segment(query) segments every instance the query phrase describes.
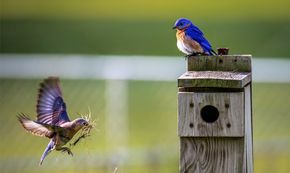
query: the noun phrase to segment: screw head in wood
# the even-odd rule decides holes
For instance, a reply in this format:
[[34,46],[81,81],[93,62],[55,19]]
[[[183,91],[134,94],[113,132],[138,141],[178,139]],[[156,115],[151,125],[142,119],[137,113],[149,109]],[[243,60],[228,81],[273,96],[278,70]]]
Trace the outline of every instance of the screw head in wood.
[[189,106],[191,107],[189,108],[193,108],[194,106],[195,105],[191,102]]

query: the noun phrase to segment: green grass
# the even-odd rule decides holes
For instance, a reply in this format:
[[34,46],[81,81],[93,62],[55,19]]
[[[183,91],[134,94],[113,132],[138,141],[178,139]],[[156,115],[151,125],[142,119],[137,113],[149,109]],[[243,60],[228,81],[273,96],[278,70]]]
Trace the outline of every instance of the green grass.
[[[183,54],[177,51],[175,33],[171,28],[174,21],[136,21],[100,20],[50,20],[22,19],[3,20],[1,22],[0,38],[1,36],[0,53],[65,53],[88,54],[127,54],[158,55],[165,55],[180,56]],[[289,41],[290,33],[290,20],[288,21],[271,21],[273,22],[245,21],[217,22],[216,21],[195,23],[205,32],[206,36],[211,42],[214,48],[221,47],[230,47],[230,54],[253,54],[254,56],[273,57],[290,57]]]
[[[106,172],[110,165],[109,160],[104,156],[118,152],[106,143],[105,118],[105,97],[104,93],[105,85],[105,81],[83,80],[62,80],[62,84],[63,92],[69,113],[72,119],[77,117],[77,113],[87,113],[90,106],[93,116],[97,120],[97,129],[91,134],[93,135],[72,149],[76,156],[72,157],[56,152],[51,153],[46,159],[42,167],[38,167],[38,160],[46,145],[48,140],[33,136],[25,132],[17,121],[16,116],[19,112],[27,113],[33,117],[35,116],[35,105],[39,80],[22,80],[0,79],[0,122],[6,122],[1,124],[0,133],[2,137],[0,145],[0,162],[1,172],[49,172],[53,166],[54,172]],[[118,173],[128,173],[132,172],[146,173],[156,172],[160,173],[165,172],[177,172],[178,168],[178,153],[177,120],[177,90],[175,82],[153,82],[129,81],[128,106],[129,115],[129,140],[128,147],[130,150],[143,151],[148,162],[120,167]],[[290,128],[289,124],[290,84],[280,84],[254,83],[253,88],[253,104],[255,167],[255,172],[260,173],[285,173],[290,171],[287,160],[290,160],[290,141],[289,134]],[[136,156],[130,154],[129,158],[136,160],[141,159]],[[162,151],[169,154],[165,156],[157,154]],[[95,165],[104,163],[104,160],[106,164],[100,167]],[[63,163],[60,165],[55,165],[58,163]]]

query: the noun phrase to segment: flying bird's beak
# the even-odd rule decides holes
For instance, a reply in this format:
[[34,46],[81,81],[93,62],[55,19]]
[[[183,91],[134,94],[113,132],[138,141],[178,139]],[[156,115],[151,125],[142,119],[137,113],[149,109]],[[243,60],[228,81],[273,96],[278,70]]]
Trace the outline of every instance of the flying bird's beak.
[[173,26],[172,29],[176,29],[177,27],[178,26]]

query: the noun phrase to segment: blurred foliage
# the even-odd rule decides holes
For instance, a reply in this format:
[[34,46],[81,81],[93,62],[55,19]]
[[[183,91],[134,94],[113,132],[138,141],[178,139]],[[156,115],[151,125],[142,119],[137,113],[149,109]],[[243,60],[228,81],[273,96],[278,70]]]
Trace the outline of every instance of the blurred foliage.
[[164,1],[126,0],[122,1],[112,0],[101,1],[89,0],[84,1],[78,0],[45,1],[31,0],[1,0],[0,21],[0,53],[68,53],[91,54],[128,54],[163,55],[183,55],[176,49],[175,32],[171,28],[176,19],[180,17],[187,17],[203,30],[207,38],[212,44],[214,48],[221,47],[229,47],[232,54],[252,54],[256,56],[271,57],[290,57],[288,46],[290,42],[290,19],[289,0],[264,1],[260,0],[250,1],[237,0],[233,1],[228,0],[214,1],[207,0],[203,1]]
[[[116,151],[106,143],[105,113],[106,99],[104,93],[106,86],[105,81],[85,80],[62,80],[62,87],[69,114],[72,119],[76,118],[80,114],[88,113],[88,106],[92,113],[93,118],[97,120],[97,127],[91,136],[82,141],[71,150],[75,153],[73,157],[57,152],[52,152],[40,168],[37,164],[42,153],[49,140],[33,136],[25,132],[17,120],[16,115],[20,112],[26,113],[34,118],[38,84],[41,80],[22,80],[0,79],[0,121],[4,123],[0,127],[0,134],[3,138],[0,144],[0,162],[1,172],[49,172],[53,166],[54,172],[103,172],[109,172]],[[165,172],[178,172],[178,145],[176,113],[177,90],[175,82],[154,82],[128,81],[129,86],[128,100],[129,126],[128,157],[123,160],[123,166],[119,168],[118,173],[125,173],[136,172],[140,173]],[[290,169],[288,162],[290,158],[289,122],[290,84],[253,84],[253,104],[255,168],[256,173],[288,173]]]
[[[1,40],[0,51],[3,53],[59,53],[100,54],[135,54],[158,55],[183,55],[176,49],[176,43],[175,32],[171,28],[174,21],[140,21],[82,20],[26,20],[16,20],[1,20]],[[200,27],[215,48],[220,47],[229,47],[232,54],[252,54],[256,56],[277,57],[275,56],[290,57],[290,49],[287,48],[290,42],[287,36],[290,36],[290,19],[289,22],[247,22],[239,21],[218,23],[214,21],[210,22],[202,22],[198,23]]]

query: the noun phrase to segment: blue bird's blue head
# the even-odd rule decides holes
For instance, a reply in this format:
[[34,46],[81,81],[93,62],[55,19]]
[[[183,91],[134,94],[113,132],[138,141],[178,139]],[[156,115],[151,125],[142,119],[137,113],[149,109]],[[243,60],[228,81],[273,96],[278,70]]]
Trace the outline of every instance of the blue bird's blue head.
[[175,25],[174,23],[173,29],[183,30],[191,26],[192,24],[192,23],[189,19],[183,18],[178,18],[180,19],[176,20]]

